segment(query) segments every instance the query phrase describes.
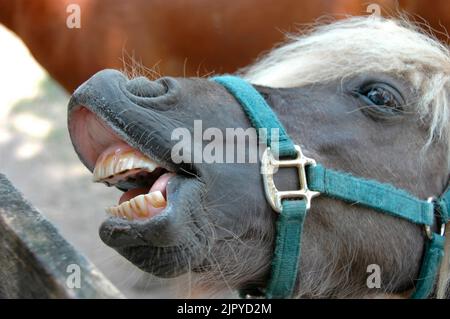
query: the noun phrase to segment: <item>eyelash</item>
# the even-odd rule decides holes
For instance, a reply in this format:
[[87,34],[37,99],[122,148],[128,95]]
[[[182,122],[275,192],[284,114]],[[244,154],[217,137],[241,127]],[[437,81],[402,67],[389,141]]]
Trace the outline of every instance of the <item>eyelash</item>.
[[[402,114],[404,111],[403,103],[403,99],[400,93],[394,88],[387,84],[383,83],[371,83],[363,86],[354,92],[356,96],[365,102],[368,107],[362,109],[366,114],[375,119],[385,119]],[[370,97],[371,91],[378,95],[380,98],[385,100],[388,99],[388,102],[384,103],[377,103],[375,96]]]

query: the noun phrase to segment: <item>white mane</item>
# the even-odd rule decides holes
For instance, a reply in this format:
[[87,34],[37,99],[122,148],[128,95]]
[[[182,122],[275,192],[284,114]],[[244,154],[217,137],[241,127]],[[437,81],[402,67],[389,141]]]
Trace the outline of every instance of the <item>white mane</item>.
[[[353,18],[327,25],[320,26],[305,35],[290,36],[290,42],[272,51],[251,66],[241,71],[241,75],[254,84],[276,87],[297,87],[315,83],[337,80],[362,74],[379,73],[392,74],[409,83],[417,98],[416,109],[422,117],[431,116],[430,134],[427,146],[435,139],[441,138],[447,141],[449,169],[450,162],[450,53],[448,48],[414,25],[403,20],[390,20],[374,16]],[[442,265],[438,289],[438,296],[443,298],[450,275],[450,228],[447,233],[445,261]]]
[[375,16],[369,17],[357,17],[318,27],[305,35],[290,36],[290,42],[272,51],[253,65],[241,71],[243,77],[256,84],[274,87],[296,87],[316,83],[342,79],[360,74],[381,73],[393,74],[407,81],[418,95],[417,110],[422,116],[432,116],[428,145],[436,138],[444,138],[449,141],[448,146],[450,153],[450,113],[449,109],[450,75],[450,53],[448,48],[412,24],[402,20],[390,20]]

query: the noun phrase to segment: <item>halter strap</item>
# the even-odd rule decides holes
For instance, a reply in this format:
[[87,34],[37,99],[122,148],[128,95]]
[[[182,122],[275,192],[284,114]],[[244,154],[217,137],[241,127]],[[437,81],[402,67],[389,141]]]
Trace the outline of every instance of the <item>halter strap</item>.
[[271,147],[272,137],[272,129],[279,129],[279,134],[278,151],[280,157],[294,157],[297,153],[294,144],[276,115],[258,91],[257,91],[247,82],[238,77],[230,76],[214,77],[213,80],[222,85],[231,93],[243,108],[254,128],[258,129],[262,128],[267,130],[266,145]]
[[[444,252],[444,234],[431,233],[430,229],[434,222],[436,212],[442,225],[449,223],[450,203],[450,190],[446,191],[442,197],[435,201],[425,201],[417,198],[405,191],[388,184],[353,176],[349,174],[326,168],[319,164],[315,165],[304,165],[307,184],[302,186],[303,190],[318,192],[324,195],[353,204],[361,205],[392,216],[408,220],[413,223],[427,227],[428,236],[420,272],[415,291],[412,298],[426,298],[432,293],[435,281]],[[307,196],[299,196],[299,192],[291,192],[297,195],[292,198],[284,197],[281,201],[281,211],[276,223],[276,237],[274,255],[272,262],[271,275],[265,291],[265,297],[270,298],[292,298],[297,277],[300,257],[301,239],[303,225],[311,198]],[[243,108],[253,127],[257,129],[267,129],[268,133],[266,141],[268,147],[279,147],[279,158],[296,156],[299,147],[294,144],[276,115],[257,90],[249,83],[238,77],[226,75],[212,79],[226,88],[236,99]],[[279,129],[279,145],[272,145],[271,128]]]
[[376,181],[355,177],[349,174],[325,168],[321,164],[307,167],[308,184],[310,188],[330,197],[348,202],[352,204],[359,204],[393,216],[405,219],[413,223],[423,225],[433,225],[434,221],[434,206],[432,202],[424,201],[416,198],[405,191],[394,187],[388,184],[380,183]]
[[[282,211],[276,222],[276,238],[274,254],[271,269],[271,276],[269,280],[265,294],[267,298],[287,298],[291,297],[294,291],[298,271],[298,267],[301,254],[301,238],[303,226],[307,211],[307,204],[305,200],[298,200],[292,201],[284,200],[282,203]],[[263,98],[249,83],[237,77],[231,76],[214,77],[213,80],[222,85],[233,95],[243,108],[254,128],[258,129],[263,128],[267,130],[266,146],[271,147],[272,142],[271,133],[274,128],[279,130],[279,148],[278,152],[280,157],[291,157],[297,154],[294,144],[276,115]],[[240,294],[245,295],[245,291]]]

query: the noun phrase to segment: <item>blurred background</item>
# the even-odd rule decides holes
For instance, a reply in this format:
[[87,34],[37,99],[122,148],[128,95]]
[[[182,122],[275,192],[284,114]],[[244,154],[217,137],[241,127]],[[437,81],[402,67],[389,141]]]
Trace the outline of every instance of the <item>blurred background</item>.
[[34,206],[38,208],[60,231],[65,238],[87,257],[128,297],[145,298],[186,297],[189,278],[170,280],[157,279],[139,270],[102,243],[98,235],[98,228],[104,217],[103,209],[119,198],[119,191],[91,183],[91,174],[79,161],[71,145],[66,126],[66,107],[72,91],[96,72],[105,68],[122,69],[132,75],[145,75],[155,79],[161,75],[182,76],[206,76],[216,73],[234,72],[254,61],[257,57],[285,39],[286,33],[294,33],[311,23],[344,18],[350,15],[381,14],[387,16],[396,16],[401,12],[435,33],[443,41],[448,43],[446,28],[450,27],[450,0],[363,1],[347,0],[175,0],[168,1],[159,0],[0,0],[0,172],[6,175]]

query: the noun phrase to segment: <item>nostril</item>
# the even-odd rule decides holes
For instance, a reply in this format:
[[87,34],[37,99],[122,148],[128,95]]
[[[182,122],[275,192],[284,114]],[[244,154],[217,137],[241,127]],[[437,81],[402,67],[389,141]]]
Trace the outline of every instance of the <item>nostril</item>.
[[137,77],[128,81],[126,85],[127,90],[134,95],[139,97],[148,98],[161,96],[167,93],[167,88],[159,82],[155,81],[151,81],[145,77]]

